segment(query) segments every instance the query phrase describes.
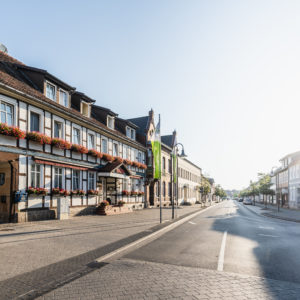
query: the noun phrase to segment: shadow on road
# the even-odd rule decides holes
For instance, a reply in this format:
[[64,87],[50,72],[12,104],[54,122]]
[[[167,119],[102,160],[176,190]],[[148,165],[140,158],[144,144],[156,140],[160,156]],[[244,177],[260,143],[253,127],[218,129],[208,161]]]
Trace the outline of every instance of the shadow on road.
[[[241,204],[233,203],[236,209],[235,213],[231,213],[226,215],[213,216],[214,220],[212,227],[213,230],[221,232],[227,231],[229,235],[243,238],[256,243],[257,245],[253,250],[253,254],[260,268],[260,272],[259,276],[269,279],[284,281],[284,283],[278,283],[278,285],[274,285],[274,281],[262,280],[274,299],[280,299],[275,296],[280,284],[291,285],[300,283],[300,228],[299,224],[266,218],[258,215],[248,209]],[[235,252],[236,267],[240,259],[245,259],[246,255],[242,251],[247,251],[247,247],[243,247],[243,240],[234,245],[240,245],[239,252]],[[225,252],[225,259],[224,270],[231,272],[235,267],[232,263],[233,258],[229,256],[233,253],[226,253],[227,249]],[[226,264],[226,257],[231,259],[227,259],[232,265]]]

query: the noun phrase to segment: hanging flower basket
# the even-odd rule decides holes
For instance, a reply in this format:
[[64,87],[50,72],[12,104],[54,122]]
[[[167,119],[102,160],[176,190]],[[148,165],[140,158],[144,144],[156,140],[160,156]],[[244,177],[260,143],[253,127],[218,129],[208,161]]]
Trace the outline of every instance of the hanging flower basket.
[[69,150],[71,148],[71,144],[69,142],[59,138],[52,138],[51,144],[56,147],[62,150]]
[[82,154],[86,154],[88,153],[88,149],[85,147],[81,145],[73,144],[72,143],[71,150]]
[[26,135],[26,133],[17,127],[10,126],[4,123],[0,123],[0,134],[17,138],[18,139],[24,139]]
[[45,135],[39,132],[38,132],[32,131],[34,132],[27,132],[26,135],[26,139],[31,141],[36,142],[42,145],[45,144],[51,144],[52,140],[51,137]]

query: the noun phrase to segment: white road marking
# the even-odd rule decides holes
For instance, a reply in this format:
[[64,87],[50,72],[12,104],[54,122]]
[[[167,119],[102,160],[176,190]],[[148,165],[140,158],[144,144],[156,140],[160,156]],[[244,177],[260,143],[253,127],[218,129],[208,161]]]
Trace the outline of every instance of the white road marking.
[[259,226],[260,229],[264,229],[273,230],[275,229],[272,227],[263,226]]
[[191,221],[187,222],[193,225],[195,225],[197,224]]
[[219,271],[223,271],[224,260],[225,252],[226,241],[227,235],[227,231],[225,231],[223,235],[223,237],[220,250],[218,261],[218,265],[217,270]]
[[258,234],[258,235],[267,237],[271,237],[278,238],[279,236],[270,235],[266,234]]

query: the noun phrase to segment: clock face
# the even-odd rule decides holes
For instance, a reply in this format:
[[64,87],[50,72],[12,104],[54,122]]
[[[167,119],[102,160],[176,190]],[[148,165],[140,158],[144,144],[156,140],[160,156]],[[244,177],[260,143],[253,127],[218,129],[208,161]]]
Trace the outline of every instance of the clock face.
[[0,173],[0,186],[4,185],[5,181],[5,173]]

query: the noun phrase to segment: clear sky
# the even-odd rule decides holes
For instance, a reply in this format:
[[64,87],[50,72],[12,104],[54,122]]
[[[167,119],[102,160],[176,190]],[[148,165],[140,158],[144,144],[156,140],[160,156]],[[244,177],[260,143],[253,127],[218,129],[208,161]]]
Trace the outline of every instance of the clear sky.
[[9,54],[29,65],[45,69],[96,100],[98,104],[110,108],[124,118],[130,118],[146,115],[150,108],[161,114],[163,134],[170,134],[175,128],[178,132],[178,141],[183,143],[189,158],[225,188],[245,188],[251,179],[255,179],[258,172],[267,172],[279,164],[278,160],[288,152],[300,151],[300,1],[253,0],[245,1],[156,0],[58,1],[4,1],[0,0],[1,7],[0,30],[0,42],[7,46]]

